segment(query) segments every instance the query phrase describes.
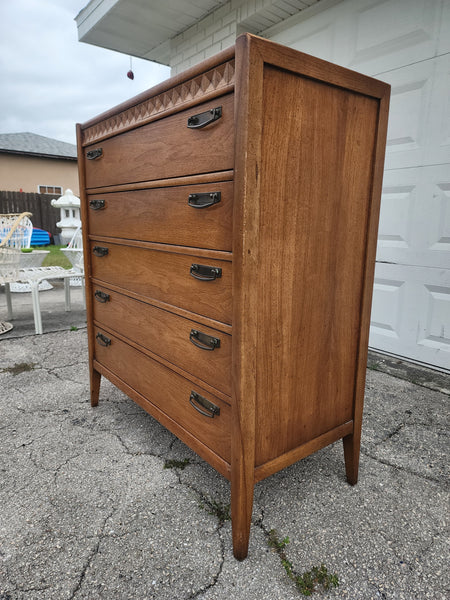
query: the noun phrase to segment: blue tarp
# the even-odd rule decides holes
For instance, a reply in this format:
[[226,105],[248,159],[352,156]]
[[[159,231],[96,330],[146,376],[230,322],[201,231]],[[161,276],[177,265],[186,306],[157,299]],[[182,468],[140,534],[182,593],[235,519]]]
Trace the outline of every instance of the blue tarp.
[[31,240],[31,246],[46,246],[50,244],[50,236],[48,232],[37,228],[33,228]]

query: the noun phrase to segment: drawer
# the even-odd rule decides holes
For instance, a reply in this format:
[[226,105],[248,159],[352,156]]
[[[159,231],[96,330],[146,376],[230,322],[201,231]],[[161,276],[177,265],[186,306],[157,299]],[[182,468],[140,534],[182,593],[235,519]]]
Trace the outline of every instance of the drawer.
[[[205,103],[99,142],[84,149],[86,186],[88,188],[153,180],[233,169],[234,161],[234,94],[229,94]],[[222,115],[219,119],[200,129],[187,128],[188,118],[221,106]],[[87,159],[88,154],[101,148],[101,156],[92,160]]]
[[[96,343],[94,353],[95,359],[156,406],[172,419],[225,460],[230,463],[230,432],[231,410],[230,406],[201,388],[192,384],[191,382],[105,331],[95,328]],[[220,414],[214,414],[201,405],[202,397],[219,409]],[[191,399],[192,392],[201,396],[198,400]],[[199,410],[205,412],[207,416],[201,414]],[[104,337],[99,339],[98,334]]]
[[[107,236],[229,251],[232,249],[232,216],[233,182],[221,182],[217,183],[171,187],[91,195],[88,196],[89,230],[91,235]],[[191,205],[213,202],[210,207],[198,208]],[[198,197],[189,199],[194,193]],[[211,199],[210,194],[215,194]]]
[[[110,283],[150,299],[154,299],[229,324],[231,320],[232,299],[231,294],[231,262],[160,250],[124,245],[108,242],[90,242],[91,260],[91,276],[105,283]],[[190,274],[192,265],[197,265],[221,269],[221,277],[211,281],[199,280]],[[95,256],[99,253],[108,252],[103,256]]]
[[217,330],[211,329],[187,319],[145,303],[120,294],[105,287],[96,285],[93,289],[93,313],[95,321],[117,332],[225,393],[231,396],[231,336]]

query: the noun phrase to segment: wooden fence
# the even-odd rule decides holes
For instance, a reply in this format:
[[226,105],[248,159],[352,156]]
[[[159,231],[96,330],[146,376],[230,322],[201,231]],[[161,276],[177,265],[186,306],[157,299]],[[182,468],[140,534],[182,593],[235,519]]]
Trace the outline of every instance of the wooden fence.
[[49,194],[28,193],[12,191],[0,191],[0,214],[28,212],[32,213],[31,219],[34,227],[42,229],[49,232],[52,236],[60,234],[61,230],[55,226],[60,219],[60,209],[51,206],[51,200],[56,196]]

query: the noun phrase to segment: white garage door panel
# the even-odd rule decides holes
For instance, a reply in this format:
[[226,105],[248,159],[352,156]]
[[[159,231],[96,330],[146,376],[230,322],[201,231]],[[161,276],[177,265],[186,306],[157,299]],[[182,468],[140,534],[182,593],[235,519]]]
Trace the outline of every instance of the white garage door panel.
[[443,8],[441,20],[441,29],[439,34],[437,54],[440,55],[450,52],[450,37],[449,33],[450,13],[450,3],[448,0],[444,0],[443,4]]
[[414,168],[386,171],[384,175],[377,250],[377,261],[414,266],[426,266],[450,269],[450,164],[432,167]]
[[282,41],[276,36],[272,39],[289,46],[295,49],[315,56],[324,60],[336,62],[335,57],[336,53],[335,42],[335,34],[336,24],[329,13],[326,11],[318,15],[313,26],[309,26],[300,39],[296,28],[283,32],[281,37],[290,41]]
[[267,37],[338,64],[381,79],[392,85],[392,90],[377,252],[376,278],[373,299],[370,344],[373,348],[450,370],[450,0],[344,0],[330,4],[331,0],[323,0],[324,11],[307,17],[307,11],[283,25],[279,25],[267,31]]
[[385,166],[385,170],[417,166],[450,163],[450,104],[448,91],[450,87],[450,55],[426,61],[377,75],[392,86]]
[[376,264],[369,345],[375,349],[381,348],[390,353],[411,358],[417,361],[432,364],[443,369],[450,370],[450,269],[433,269],[421,267],[407,267],[396,265]]
[[348,66],[358,71],[372,74],[386,70],[421,61],[436,54],[442,4],[440,0],[361,0],[354,3],[352,27],[354,31],[351,37],[354,41],[352,55],[349,59]]
[[292,25],[281,24],[270,29],[263,34],[275,41],[288,45],[294,48],[372,76],[413,63],[419,62],[437,55],[440,41],[449,33],[445,30],[441,32],[443,4],[447,4],[447,0],[377,0],[344,0],[309,18],[301,13],[287,21]]

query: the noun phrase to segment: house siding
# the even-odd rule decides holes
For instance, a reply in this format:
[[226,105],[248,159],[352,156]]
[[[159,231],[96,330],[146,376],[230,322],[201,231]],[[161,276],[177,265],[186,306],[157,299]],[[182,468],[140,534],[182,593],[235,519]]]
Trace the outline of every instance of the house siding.
[[29,156],[17,154],[0,153],[0,190],[29,192],[34,193],[38,192],[38,185],[61,186],[65,192],[68,187],[73,191],[75,195],[79,195],[79,188],[77,162],[76,160],[63,160]]

